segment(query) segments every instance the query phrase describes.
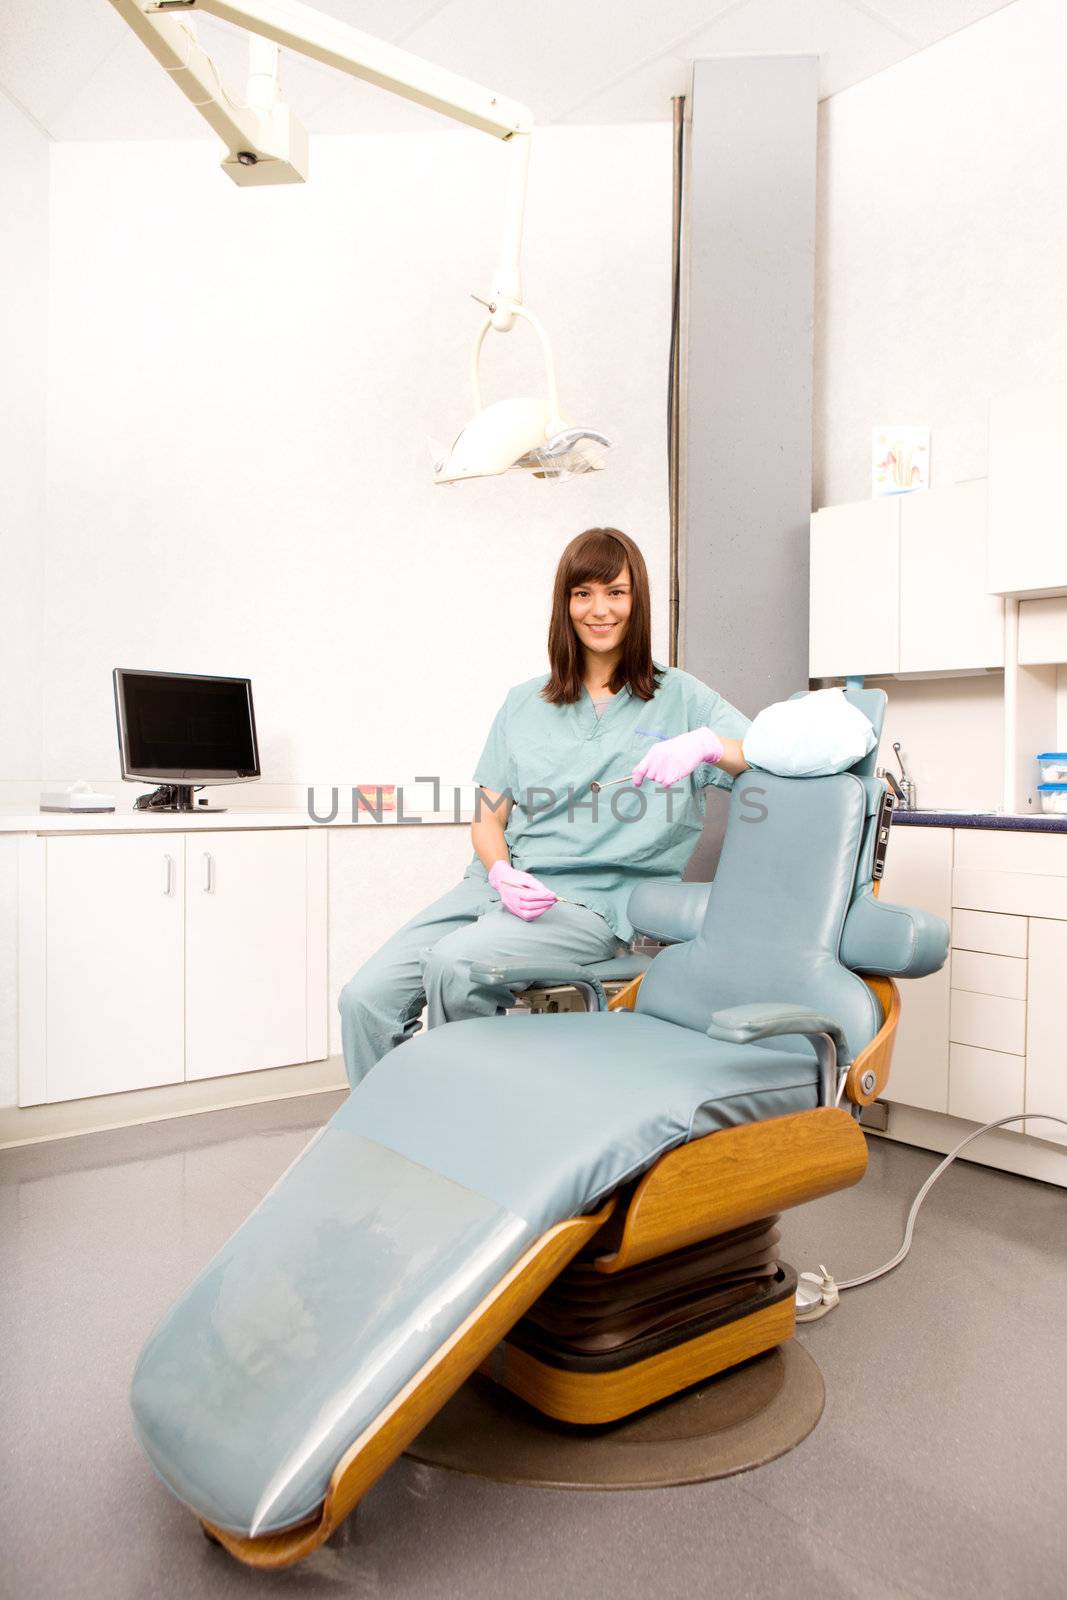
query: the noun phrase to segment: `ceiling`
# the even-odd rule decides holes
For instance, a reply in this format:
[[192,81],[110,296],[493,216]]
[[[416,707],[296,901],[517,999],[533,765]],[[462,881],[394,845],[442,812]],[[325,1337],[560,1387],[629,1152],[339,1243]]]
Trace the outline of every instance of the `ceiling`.
[[[409,0],[321,0],[317,8],[529,105],[537,123],[608,123],[667,119],[672,95],[685,92],[692,59],[719,55],[818,53],[821,99],[833,95],[1002,8],[1013,0],[611,0]],[[46,133],[58,140],[89,140],[212,137],[208,128],[105,0],[0,0],[0,86]],[[284,95],[312,134],[338,134],[448,127],[441,117],[289,52],[283,52]],[[242,32],[201,13],[198,35],[231,91],[243,91],[246,52]]]

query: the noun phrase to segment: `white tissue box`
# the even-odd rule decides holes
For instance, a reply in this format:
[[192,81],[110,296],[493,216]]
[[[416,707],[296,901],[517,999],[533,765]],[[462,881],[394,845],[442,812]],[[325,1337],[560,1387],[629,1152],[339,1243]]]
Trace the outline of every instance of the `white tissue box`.
[[92,791],[87,784],[79,783],[65,790],[44,792],[40,795],[39,810],[46,811],[76,813],[95,812],[113,812],[115,808],[115,800],[113,796]]

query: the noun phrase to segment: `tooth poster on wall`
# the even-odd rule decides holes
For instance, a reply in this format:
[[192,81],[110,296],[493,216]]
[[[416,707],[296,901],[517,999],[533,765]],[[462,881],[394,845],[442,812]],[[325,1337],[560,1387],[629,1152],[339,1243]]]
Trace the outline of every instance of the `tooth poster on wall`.
[[872,498],[929,489],[930,430],[928,426],[900,425],[895,426],[883,425],[872,428]]

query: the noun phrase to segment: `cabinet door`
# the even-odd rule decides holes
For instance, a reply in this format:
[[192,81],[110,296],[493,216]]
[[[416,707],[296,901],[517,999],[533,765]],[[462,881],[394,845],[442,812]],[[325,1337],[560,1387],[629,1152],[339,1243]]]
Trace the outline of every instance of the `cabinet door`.
[[183,966],[184,840],[180,834],[139,837],[123,835],[49,838],[46,849],[46,1083],[48,1103],[177,1082],[183,1078]]
[[1020,601],[1018,611],[1018,660],[1020,665],[1041,665],[1067,662],[1067,596]]
[[987,486],[984,479],[900,497],[900,672],[918,672],[1004,666],[1003,597],[987,592],[985,562],[987,539]]
[[[901,1013],[885,1099],[940,1112],[948,1110],[950,967],[947,962],[940,972],[921,979],[900,981]],[[902,825],[891,829],[886,868],[879,897],[890,902],[920,907],[950,920],[953,830]]]
[[[1067,1119],[1067,1045],[1065,1039],[1064,984],[1067,973],[1067,921],[1031,918],[1029,929],[1029,960],[1025,1110],[1047,1113]],[[1033,1137],[1067,1143],[1067,1127],[1051,1122],[1033,1122],[1021,1125],[1021,1130]]]
[[190,833],[186,855],[186,1078],[194,1080],[302,1062],[307,1058],[307,851],[304,830],[256,831]]
[[894,673],[899,669],[899,522],[897,497],[822,509],[812,517],[810,546],[809,673],[812,678]]
[[1067,384],[1030,387],[992,397],[989,407],[989,537],[988,588],[993,592],[1017,595],[1067,592],[1067,544],[1062,487],[1063,438],[1067,425]]

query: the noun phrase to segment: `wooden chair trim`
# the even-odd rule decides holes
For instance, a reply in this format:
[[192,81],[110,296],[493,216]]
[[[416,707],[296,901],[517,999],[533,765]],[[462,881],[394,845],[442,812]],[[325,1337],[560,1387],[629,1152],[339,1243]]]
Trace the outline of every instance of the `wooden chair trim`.
[[[876,996],[882,1008],[883,1023],[875,1037],[856,1059],[849,1070],[844,1091],[845,1097],[853,1103],[862,1106],[871,1104],[883,1091],[888,1081],[896,1033],[901,1011],[900,990],[893,978],[865,975],[864,981]],[[862,1080],[869,1071],[874,1074],[873,1084],[865,1090],[861,1086]]]
[[635,1004],[639,988],[646,973],[641,973],[634,978],[608,1002],[608,1011],[625,1009],[632,1010]]
[[792,1296],[618,1370],[599,1373],[581,1373],[555,1368],[508,1342],[504,1347],[502,1367],[495,1360],[482,1367],[486,1374],[544,1414],[569,1424],[594,1425],[616,1421],[786,1341],[795,1331],[795,1301]]
[[295,1564],[325,1542],[368,1490],[491,1351],[579,1250],[593,1237],[610,1216],[616,1202],[611,1198],[597,1213],[560,1223],[538,1239],[341,1457],[334,1470],[320,1514],[278,1533],[251,1537],[240,1536],[202,1520],[205,1533],[243,1563],[258,1568],[281,1568]]
[[866,1169],[867,1157],[865,1138],[851,1115],[840,1107],[825,1107],[718,1131],[670,1151],[643,1177],[630,1203],[618,1251],[596,1259],[597,1270],[611,1274],[857,1183]]

